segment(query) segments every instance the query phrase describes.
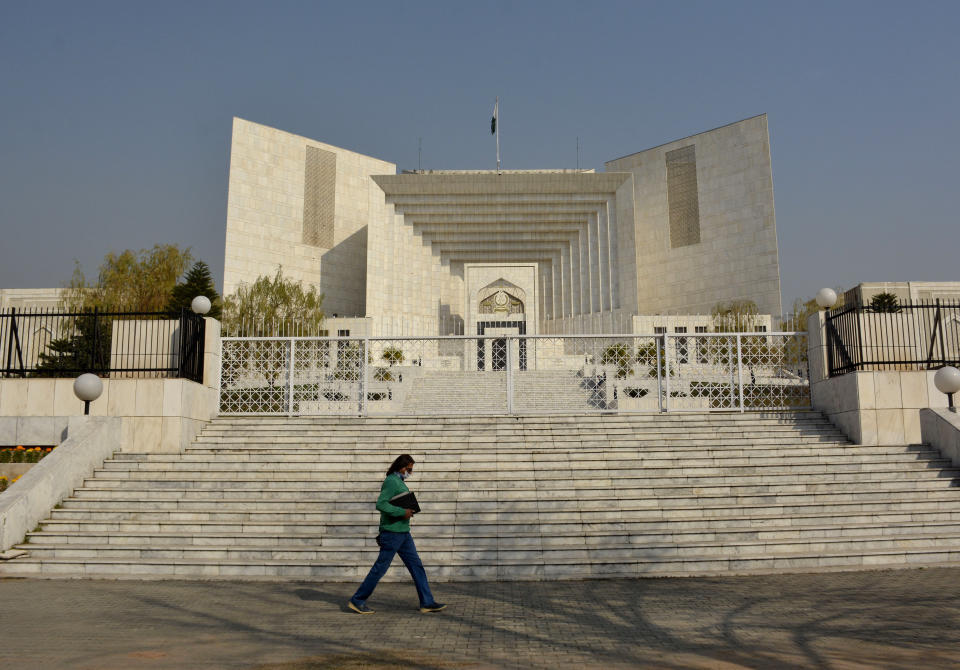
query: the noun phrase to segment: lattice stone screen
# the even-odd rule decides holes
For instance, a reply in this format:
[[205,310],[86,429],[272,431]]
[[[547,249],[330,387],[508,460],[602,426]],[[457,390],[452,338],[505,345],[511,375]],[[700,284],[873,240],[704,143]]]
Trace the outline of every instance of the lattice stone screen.
[[305,244],[325,248],[333,248],[334,242],[336,164],[336,154],[316,147],[306,146],[306,152],[304,182],[304,199],[302,241]]
[[779,410],[810,407],[805,333],[699,333],[691,334],[577,336],[475,336],[371,338],[222,338],[221,414],[340,415],[409,416],[451,414],[561,414],[635,412]]
[[700,243],[699,200],[695,148],[693,144],[676,150],[666,152],[665,157],[666,165],[671,248]]

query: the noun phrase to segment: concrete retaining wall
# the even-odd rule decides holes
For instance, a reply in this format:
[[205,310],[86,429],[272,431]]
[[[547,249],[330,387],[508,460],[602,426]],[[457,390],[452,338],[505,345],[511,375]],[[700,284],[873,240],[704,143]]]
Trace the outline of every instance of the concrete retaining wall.
[[[217,414],[220,365],[220,322],[207,317],[204,356],[204,379],[202,384],[182,379],[103,379],[103,394],[90,404],[90,416],[120,417],[122,451],[141,452],[178,452],[190,444],[205,424]],[[83,415],[84,405],[73,393],[73,378],[28,378],[24,379],[0,379],[0,433],[6,444],[39,445],[58,445],[69,418]]]
[[26,533],[35,528],[40,521],[49,516],[51,510],[93,473],[109,456],[120,448],[122,419],[107,417],[81,417],[62,418],[62,440],[57,440],[59,446],[4,492],[0,496],[0,551],[4,551],[24,540]]
[[823,311],[810,317],[808,324],[808,353],[810,369],[811,401],[813,408],[822,412],[855,443],[867,445],[918,444],[922,441],[920,413],[925,408],[947,408],[947,397],[937,390],[933,382],[935,370],[854,372],[832,378],[828,377]]
[[931,445],[937,448],[945,458],[949,458],[955,467],[960,467],[960,414],[946,409],[922,409],[920,413],[921,430],[923,442]]

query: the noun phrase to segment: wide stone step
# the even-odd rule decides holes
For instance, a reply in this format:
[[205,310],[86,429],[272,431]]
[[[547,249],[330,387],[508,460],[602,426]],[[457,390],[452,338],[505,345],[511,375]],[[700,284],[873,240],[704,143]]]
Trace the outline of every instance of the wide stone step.
[[[191,448],[179,455],[129,453],[117,453],[108,463],[136,462],[141,463],[205,463],[215,461],[221,463],[316,463],[353,470],[368,469],[382,473],[385,468],[384,454],[379,451],[350,452],[320,449],[272,452],[269,450],[211,450]],[[608,467],[615,467],[622,463],[631,463],[646,457],[676,457],[680,454],[674,449],[667,450],[652,447],[640,451],[633,449],[586,449],[574,451],[499,451],[484,453],[465,451],[461,454],[430,454],[429,462],[419,462],[418,469],[439,470],[452,464],[494,461],[499,464],[514,461],[519,463],[576,461],[581,464]],[[928,447],[827,445],[823,446],[804,446],[791,445],[784,447],[732,447],[724,449],[708,448],[689,452],[701,457],[735,457],[792,455],[796,456],[823,455],[915,455],[920,458],[940,458],[939,452]]]
[[[584,500],[603,500],[615,506],[620,499],[631,499],[651,492],[668,496],[691,491],[699,495],[729,495],[798,493],[910,491],[940,490],[946,487],[959,485],[957,480],[942,481],[932,477],[927,479],[859,480],[820,482],[793,482],[758,484],[673,484],[652,480],[650,484],[634,491],[604,491],[570,500],[558,500],[553,504],[580,506]],[[182,499],[235,501],[242,500],[306,500],[326,503],[342,509],[353,507],[372,507],[372,493],[353,491],[337,492],[322,488],[305,489],[300,487],[286,489],[236,488],[187,489],[181,488],[170,490],[86,487],[75,492],[71,499],[81,500],[112,499],[134,499],[145,502]],[[446,497],[432,496],[430,502],[431,510],[455,506],[459,510],[481,505],[489,505],[489,495],[461,496],[455,491]],[[535,506],[547,504],[547,498],[535,490],[529,490],[523,504]],[[500,506],[518,504],[518,498],[498,501]]]
[[[788,448],[742,448],[689,450],[687,456],[676,450],[656,448],[617,451],[583,450],[578,452],[556,451],[501,452],[449,454],[425,453],[418,462],[418,472],[441,472],[453,468],[486,466],[490,468],[537,467],[575,463],[580,467],[615,468],[640,464],[652,459],[691,459],[835,457],[885,458],[896,457],[915,460],[941,459],[939,452],[928,448],[906,449],[902,447],[868,447],[828,446],[814,447],[792,445]],[[273,454],[266,452],[231,453],[225,452],[202,452],[192,449],[177,456],[162,454],[123,454],[106,461],[103,469],[135,467],[129,464],[154,464],[162,466],[188,466],[195,463],[201,468],[213,464],[234,467],[242,464],[265,465],[322,465],[327,469],[383,473],[389,456],[376,452],[354,453],[312,451],[284,452]]]
[[[542,498],[534,501],[491,504],[481,499],[470,502],[423,499],[422,505],[428,512],[431,522],[468,522],[476,515],[484,514],[481,510],[495,507],[497,511],[484,513],[488,518],[504,518],[516,514],[550,515],[581,514],[622,516],[631,511],[690,506],[697,503],[704,505],[810,504],[825,502],[834,502],[956,499],[957,491],[929,485],[923,488],[912,488],[874,490],[870,489],[838,491],[834,490],[794,492],[735,492],[699,490],[690,487],[662,490],[657,496],[579,500],[563,502]],[[102,497],[96,498],[69,498],[62,503],[62,509],[115,509],[121,507],[137,511],[190,510],[210,510],[214,503],[220,511],[259,509],[273,511],[295,511],[329,509],[331,514],[379,514],[369,502],[337,502],[307,498],[287,499],[256,497],[211,500],[193,498],[149,500],[131,496],[123,497]]]
[[[578,488],[589,488],[601,486],[636,486],[633,480],[655,476],[667,477],[768,474],[796,474],[801,476],[811,474],[899,471],[906,468],[931,469],[947,467],[951,462],[944,460],[930,460],[919,462],[818,462],[790,465],[755,464],[738,466],[716,465],[691,467],[650,465],[633,471],[602,471],[590,476],[551,477],[515,471],[500,471],[486,475],[488,479],[495,475],[499,488],[534,487],[540,482],[551,481]],[[379,489],[380,479],[355,477],[343,472],[339,478],[319,469],[314,471],[303,469],[285,472],[276,470],[230,471],[174,470],[107,470],[97,469],[94,477],[103,480],[147,480],[194,481],[249,478],[266,480],[288,478],[292,473],[300,480],[323,482],[338,490],[349,488]],[[417,491],[442,490],[457,486],[459,481],[483,480],[484,474],[467,472],[465,477],[459,476],[437,477],[417,485]]]
[[[959,553],[939,548],[928,549],[837,552],[828,553],[816,551],[779,556],[765,554],[730,556],[704,553],[687,558],[635,557],[620,560],[609,558],[585,563],[582,559],[560,560],[550,563],[500,559],[493,565],[479,565],[473,560],[449,561],[427,566],[432,581],[558,579],[607,578],[613,577],[718,575],[802,570],[875,569],[930,565],[955,565],[960,559]],[[4,573],[12,576],[71,577],[159,578],[182,577],[238,579],[305,579],[356,582],[364,576],[369,566],[358,562],[355,557],[342,564],[289,560],[257,561],[210,559],[160,559],[142,560],[93,558],[79,559],[16,560],[4,566]],[[405,581],[409,578],[402,566],[398,565],[389,570],[383,581]]]
[[456,435],[447,433],[427,435],[405,434],[396,432],[388,435],[366,435],[354,433],[337,436],[327,434],[301,435],[288,433],[262,434],[247,431],[243,433],[224,436],[200,435],[194,442],[199,445],[210,444],[255,444],[260,443],[305,444],[325,447],[352,444],[377,446],[387,444],[406,443],[412,441],[439,446],[455,446],[464,442],[495,447],[502,444],[568,444],[575,446],[596,441],[635,446],[660,442],[684,444],[734,444],[738,442],[775,444],[783,440],[791,442],[834,443],[850,443],[843,435],[830,433],[806,434],[787,431],[750,431],[717,433],[706,430],[702,432],[680,431],[673,433],[646,432],[618,435],[613,435],[605,431],[593,431],[567,435],[535,434],[498,434],[486,435],[470,434]]
[[426,429],[422,427],[386,427],[375,430],[362,430],[339,428],[264,426],[238,426],[228,430],[205,428],[201,439],[233,439],[241,432],[257,438],[283,436],[302,439],[339,440],[355,438],[376,440],[420,437],[432,439],[455,438],[473,438],[478,440],[539,438],[550,439],[579,439],[593,435],[605,435],[618,439],[643,439],[649,436],[668,438],[690,434],[702,436],[712,432],[713,436],[736,437],[757,434],[764,437],[833,435],[845,439],[840,431],[832,426],[812,424],[799,426],[771,425],[732,425],[710,424],[675,426],[624,426],[618,427],[584,424],[578,425],[573,424],[564,428],[549,428],[514,426],[491,429],[438,426]]
[[[857,524],[799,527],[735,529],[702,528],[688,529],[669,529],[660,527],[637,531],[632,534],[591,532],[575,537],[562,537],[532,533],[507,536],[495,534],[484,536],[427,535],[417,532],[417,542],[425,546],[449,545],[450,549],[480,548],[491,549],[564,546],[617,547],[721,542],[724,546],[790,540],[869,538],[875,539],[960,534],[960,520],[952,522],[940,522],[921,524]],[[290,528],[282,532],[188,532],[172,528],[163,532],[141,530],[131,531],[77,529],[73,530],[45,526],[42,531],[28,533],[26,546],[87,544],[95,546],[110,545],[152,547],[163,545],[227,546],[340,548],[347,547],[368,548],[371,544],[370,536],[345,537],[308,531],[298,532]]]
[[[472,562],[428,566],[431,581],[507,580],[511,581],[648,577],[718,576],[736,574],[760,574],[790,571],[825,571],[933,566],[946,567],[960,565],[960,561],[952,551],[928,550],[833,554],[816,553],[778,557],[762,555],[732,558],[706,555],[690,559],[665,561],[657,559],[584,563],[577,561],[553,564],[507,563],[480,566]],[[179,578],[270,580],[305,580],[336,582],[358,582],[370,567],[352,563],[340,565],[290,561],[258,562],[209,560],[165,560],[132,562],[126,559],[37,560],[21,559],[4,565],[4,575],[25,577],[68,578],[166,579]],[[383,578],[385,582],[408,581],[409,576],[401,565],[394,565]]]
[[[305,492],[316,492],[342,500],[373,500],[379,492],[379,482],[369,482],[363,487],[356,486],[348,477],[334,483],[300,477],[298,473],[290,473],[286,476],[267,479],[246,473],[206,480],[134,479],[120,477],[87,479],[78,491],[89,490],[116,490],[157,491],[166,494],[172,490],[196,491],[215,490],[238,490],[276,492],[295,490]],[[833,472],[799,475],[791,473],[684,476],[669,477],[652,475],[630,479],[634,488],[645,488],[661,486],[748,486],[772,484],[839,484],[867,482],[936,481],[948,485],[960,478],[960,468],[941,468],[912,467],[899,470],[882,470],[851,473]],[[488,497],[493,494],[510,497],[537,497],[535,486],[502,488],[497,480],[473,477],[467,472],[462,479],[470,481],[470,486],[465,488],[453,485],[450,481],[426,483],[414,487],[416,491],[456,494],[458,499],[467,499],[479,492]],[[590,490],[574,483],[578,498],[591,494]],[[610,486],[596,487],[600,495],[609,496]],[[628,497],[627,490],[619,480],[617,491],[624,491],[619,497]],[[548,490],[540,497],[551,495]]]
[[[533,513],[519,511],[478,513],[435,512],[417,520],[417,526],[462,526],[479,525],[568,523],[578,527],[584,523],[624,523],[657,519],[747,517],[821,513],[903,512],[950,510],[956,506],[956,493],[951,491],[928,491],[917,497],[899,493],[834,495],[760,496],[677,498],[658,500],[624,501],[618,508],[595,512],[576,510],[549,511]],[[52,512],[52,519],[144,519],[161,521],[165,519],[207,521],[211,520],[234,521],[260,520],[291,522],[320,520],[331,526],[338,521],[353,526],[359,519],[375,525],[380,516],[376,511],[358,512],[330,509],[328,505],[290,501],[254,501],[247,503],[213,504],[209,501],[169,501],[142,503],[135,501],[109,500],[93,501],[67,500],[63,507]]]
[[425,421],[430,425],[555,425],[576,423],[619,424],[717,423],[726,424],[737,423],[793,425],[807,423],[829,423],[822,413],[810,410],[797,410],[764,412],[760,411],[741,412],[734,410],[696,413],[646,413],[599,416],[593,413],[575,413],[546,417],[539,415],[516,415],[496,417],[453,414],[439,414],[424,420],[414,417],[345,417],[269,415],[257,416],[222,416],[217,418],[214,427],[246,425],[328,425],[370,427],[389,425],[419,425]]
[[544,419],[538,422],[508,419],[502,422],[485,424],[437,422],[427,418],[405,424],[399,421],[376,424],[371,418],[361,424],[351,424],[348,419],[331,424],[315,422],[298,423],[296,418],[270,423],[253,420],[232,425],[223,423],[221,419],[205,426],[204,434],[228,436],[237,430],[288,432],[292,434],[341,435],[357,434],[370,435],[387,435],[406,433],[425,435],[456,434],[473,435],[542,433],[559,435],[601,431],[613,434],[625,434],[714,430],[720,432],[769,431],[783,432],[787,431],[808,432],[819,430],[838,433],[837,428],[825,420],[786,423],[782,422],[741,420],[733,421],[715,421],[691,419],[682,422],[666,421],[622,421],[614,417],[605,417],[593,422],[581,416],[577,421],[566,422]]
[[[926,452],[876,453],[865,455],[853,453],[817,453],[805,454],[783,453],[775,455],[727,456],[700,455],[683,457],[665,452],[639,455],[631,459],[603,462],[572,457],[553,459],[539,459],[534,456],[526,460],[513,459],[500,461],[479,460],[466,463],[454,461],[441,462],[431,461],[428,454],[417,466],[417,477],[430,478],[459,477],[462,467],[472,472],[495,474],[499,476],[520,476],[534,471],[552,479],[563,474],[569,478],[569,467],[576,467],[577,474],[601,472],[621,473],[625,476],[633,476],[645,467],[712,467],[716,466],[733,467],[757,465],[801,465],[813,462],[829,464],[939,462],[946,461],[935,450]],[[271,463],[209,459],[202,460],[138,461],[115,460],[104,462],[102,470],[141,472],[156,471],[178,472],[297,471],[304,469],[304,461],[275,461]],[[355,477],[383,479],[383,463],[353,463],[325,460],[311,464],[328,472],[343,472]]]
[[[754,553],[759,549],[772,555],[817,552],[832,553],[862,551],[956,549],[960,560],[960,550],[956,547],[960,534],[936,531],[905,536],[826,537],[809,539],[749,540],[732,544],[692,540],[682,543],[657,541],[648,537],[642,542],[635,538],[631,542],[606,545],[573,546],[567,545],[513,548],[506,547],[450,549],[438,543],[420,541],[418,551],[426,564],[438,564],[450,561],[476,561],[496,564],[503,561],[529,561],[540,562],[647,559],[654,558],[690,558],[707,553],[734,557]],[[320,547],[285,545],[273,546],[198,546],[194,544],[151,546],[96,543],[26,544],[17,547],[29,551],[34,558],[73,558],[182,559],[191,557],[224,560],[298,560],[342,563],[351,560],[372,564],[378,553],[376,546],[358,547]]]
[[[561,527],[570,528],[570,523],[546,521],[528,531],[523,524],[506,523],[499,526],[484,525],[465,529],[461,526],[416,524],[415,535],[419,538],[454,538],[459,542],[485,542],[494,537],[506,542],[539,537],[545,542],[560,538],[568,542],[586,543],[596,536],[610,535],[628,537],[634,534],[654,533],[666,536],[680,531],[709,532],[720,530],[779,533],[803,532],[822,533],[839,530],[841,534],[852,528],[883,526],[890,529],[920,527],[931,524],[960,522],[960,510],[947,509],[935,511],[889,511],[878,514],[869,512],[832,514],[828,513],[799,514],[791,517],[769,515],[748,517],[655,519],[629,521],[622,524],[580,524],[579,534],[558,535],[553,532]],[[206,521],[171,519],[156,520],[71,518],[69,514],[45,521],[40,528],[45,531],[87,533],[93,532],[130,533],[189,533],[201,536],[212,533],[232,534],[241,533],[270,534],[281,532],[288,537],[310,534],[321,535],[330,542],[368,542],[374,533],[375,524],[334,524],[320,515],[312,520],[290,519],[285,515],[258,514],[252,520]]]

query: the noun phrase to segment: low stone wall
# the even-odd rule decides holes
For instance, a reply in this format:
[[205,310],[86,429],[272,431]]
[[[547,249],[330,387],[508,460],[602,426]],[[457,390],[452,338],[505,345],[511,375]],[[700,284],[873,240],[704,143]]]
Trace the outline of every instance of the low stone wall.
[[945,458],[949,458],[955,467],[960,467],[960,414],[946,409],[921,409],[920,414],[922,441],[937,448]]
[[915,371],[856,372],[811,383],[812,406],[823,413],[853,441],[864,445],[918,444],[922,441],[920,414],[922,409],[946,407],[947,400],[945,395],[936,390],[933,381],[935,371]]
[[[90,415],[122,418],[121,435],[124,451],[141,452],[179,452],[193,440],[202,428],[216,413],[217,389],[182,379],[103,379],[103,395],[90,405]],[[3,440],[9,444],[38,445],[54,445],[60,442],[59,435],[66,426],[69,416],[83,416],[84,404],[73,395],[73,379],[37,379],[0,379],[0,435],[17,435]]]
[[[207,317],[204,351],[204,378],[202,384],[182,379],[147,378],[143,379],[119,378],[103,379],[103,394],[90,405],[90,416],[107,416],[120,418],[122,451],[146,453],[177,453],[190,444],[205,424],[217,414],[220,367],[220,322]],[[0,432],[6,444],[37,445],[58,445],[71,417],[83,416],[84,404],[73,393],[74,378],[28,378],[24,379],[0,379]]]
[[[106,417],[81,417],[62,418],[63,431],[57,448],[33,467],[0,496],[0,551],[4,551],[24,540],[26,534],[49,515],[50,511],[84,481],[103,461],[120,448],[122,419]],[[7,439],[0,433],[0,439]]]
[[920,411],[929,408],[947,408],[947,397],[937,390],[933,381],[936,370],[916,370],[861,372],[854,372],[831,378],[828,375],[823,311],[811,316],[808,322],[808,353],[812,407],[824,413],[830,421],[856,443],[867,445],[917,444],[924,440],[921,433]]

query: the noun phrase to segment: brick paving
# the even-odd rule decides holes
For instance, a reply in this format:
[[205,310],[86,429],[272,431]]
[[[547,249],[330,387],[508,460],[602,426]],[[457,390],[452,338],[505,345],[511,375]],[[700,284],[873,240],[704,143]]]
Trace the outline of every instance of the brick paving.
[[423,668],[433,670],[503,668],[931,668],[960,666],[960,568],[741,577],[547,582],[435,583],[435,595],[450,606],[443,614],[419,615],[412,583],[382,583],[369,603],[376,615],[354,615],[344,607],[356,584],[291,582],[30,580],[0,579],[0,668],[32,669],[229,668],[276,670]]

